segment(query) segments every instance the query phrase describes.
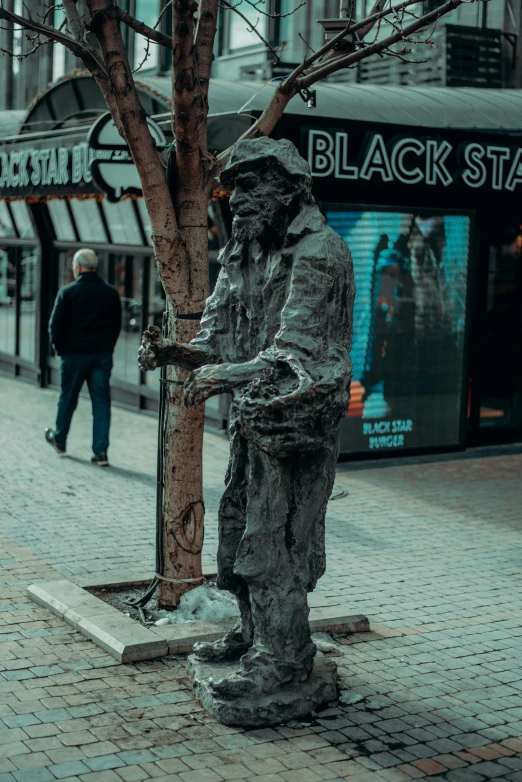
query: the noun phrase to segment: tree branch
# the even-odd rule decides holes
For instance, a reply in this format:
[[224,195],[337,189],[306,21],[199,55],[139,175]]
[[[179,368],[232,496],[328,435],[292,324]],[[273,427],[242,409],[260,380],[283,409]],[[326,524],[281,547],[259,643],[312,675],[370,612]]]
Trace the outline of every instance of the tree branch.
[[69,30],[72,36],[77,42],[81,42],[84,38],[85,26],[80,17],[75,0],[62,0],[63,8],[68,21]]
[[261,8],[259,6],[263,4],[264,0],[261,0],[257,2],[253,2],[253,0],[243,0],[260,14],[268,18],[277,19],[281,19],[289,17],[296,13],[300,8],[306,5],[306,0],[302,0],[295,8],[288,12],[283,14],[276,13],[272,13],[265,11]]
[[221,2],[225,8],[235,12],[247,25],[247,30],[254,33],[261,41],[265,46],[276,58],[276,62],[280,61],[278,53],[262,35],[257,29],[257,26],[252,23],[238,8],[226,0],[221,0]]
[[37,13],[37,14],[44,23],[45,21],[49,15],[53,15],[55,10],[59,9],[60,10],[64,9],[62,8],[64,7],[61,4],[57,5],[53,5],[47,6],[44,13],[42,14],[38,12]]
[[82,40],[80,41],[76,40],[64,32],[42,22],[38,22],[31,18],[26,18],[19,15],[4,8],[0,7],[0,18],[18,25],[24,29],[31,30],[52,40],[63,45],[68,49],[76,56],[81,58],[92,73],[97,72],[97,73],[107,75],[105,69],[96,52],[89,44]]
[[166,12],[172,5],[173,4],[173,0],[168,0],[168,1],[162,8],[160,12],[157,20],[154,26],[154,29],[157,29],[160,24],[161,20],[163,16]]
[[202,72],[198,73],[198,52],[194,15],[198,7],[194,0],[174,0],[172,11],[174,44],[172,60],[172,90],[175,144],[170,156],[172,179],[176,181],[175,196],[175,208],[184,249],[191,262],[186,264],[186,285],[178,287],[185,301],[203,302],[208,294],[208,183],[213,157],[207,153],[208,77],[211,61],[217,11],[217,0],[203,2],[199,34],[199,53]]
[[361,28],[359,34],[359,38],[364,39],[367,34],[369,33],[381,16],[379,16],[383,10],[387,0],[376,0],[376,1],[369,15],[368,19],[375,17],[373,21],[368,21],[365,27]]
[[[35,35],[32,39],[29,35],[27,38],[31,44],[33,48],[27,52],[18,54],[4,48],[0,48],[0,52],[12,58],[21,61],[26,59],[32,55],[35,54],[38,49],[43,46],[53,42],[48,38],[44,40],[38,40],[39,36]],[[8,29],[6,28],[0,28],[3,29]]]
[[327,42],[316,52],[304,60],[290,75],[281,85],[281,91],[291,93],[296,82],[300,75],[325,55],[332,52],[348,35],[358,33],[360,38],[364,38],[371,30],[377,22],[389,15],[395,14],[408,7],[422,2],[422,0],[405,0],[397,6],[393,6],[385,10],[382,9],[387,0],[377,0],[371,13],[370,16],[358,23],[348,23],[345,29],[339,32],[334,38]]
[[173,22],[174,38],[172,78],[172,97],[173,101],[176,145],[176,164],[180,178],[189,188],[189,180],[195,175],[199,166],[200,128],[205,123],[207,112],[199,81],[197,77],[196,58],[196,50],[194,36],[194,12],[197,7],[193,0],[177,0],[173,6]]
[[125,11],[118,6],[112,6],[108,11],[112,17],[117,19],[141,35],[171,50],[174,43],[172,37],[160,31],[155,29],[133,17],[129,12]]
[[[218,0],[202,0],[199,12],[199,16],[195,36],[197,77],[204,105],[206,116],[208,115],[208,94],[211,70],[214,57],[213,53],[215,36],[217,27],[218,5]],[[200,137],[201,148],[206,151],[206,123],[202,123]]]
[[132,70],[132,74],[133,73],[139,72],[143,66],[144,66],[150,55],[150,48],[151,42],[148,37],[146,40],[145,52],[143,58],[139,64]]
[[386,49],[417,31],[426,27],[462,4],[465,0],[448,0],[443,5],[431,12],[420,17],[406,28],[398,30],[394,34],[363,49],[349,54],[332,63],[326,63],[304,77],[300,81],[300,89],[308,87],[325,77],[344,68],[349,67],[358,62]]

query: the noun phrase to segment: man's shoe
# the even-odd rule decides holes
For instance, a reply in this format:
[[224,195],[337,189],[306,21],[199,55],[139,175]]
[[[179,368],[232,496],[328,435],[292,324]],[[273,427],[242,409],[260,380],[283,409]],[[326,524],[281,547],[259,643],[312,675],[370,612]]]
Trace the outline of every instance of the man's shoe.
[[65,446],[62,446],[57,443],[54,436],[54,431],[49,428],[45,428],[45,439],[58,453],[62,455],[66,453],[66,449]]
[[96,454],[91,458],[91,462],[100,466],[101,467],[108,467],[109,463],[108,458],[106,453],[99,453],[101,454]]

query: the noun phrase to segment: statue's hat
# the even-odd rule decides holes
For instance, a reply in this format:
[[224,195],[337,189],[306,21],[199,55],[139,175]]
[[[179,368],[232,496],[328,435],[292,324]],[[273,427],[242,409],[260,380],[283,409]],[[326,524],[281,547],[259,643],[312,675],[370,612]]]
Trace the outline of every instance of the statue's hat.
[[234,144],[226,166],[220,176],[220,181],[226,186],[232,186],[236,175],[239,170],[255,169],[261,164],[274,164],[284,169],[290,176],[312,181],[309,165],[299,154],[294,144],[287,139],[275,140],[264,136],[259,138],[240,140]]

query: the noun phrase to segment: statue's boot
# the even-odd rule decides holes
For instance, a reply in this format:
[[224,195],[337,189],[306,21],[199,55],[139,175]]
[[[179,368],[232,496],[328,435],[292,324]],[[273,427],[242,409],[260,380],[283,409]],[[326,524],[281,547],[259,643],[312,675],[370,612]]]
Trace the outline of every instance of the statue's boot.
[[194,655],[203,662],[223,662],[237,659],[244,655],[252,645],[253,637],[253,624],[250,603],[247,596],[237,596],[241,617],[241,621],[237,624],[221,638],[214,642],[201,642],[194,644]]
[[310,642],[310,646],[299,663],[290,663],[286,660],[278,660],[263,647],[259,648],[254,645],[249,650],[241,659],[241,663],[238,670],[221,679],[210,680],[210,685],[216,696],[228,700],[245,697],[259,697],[273,693],[283,688],[306,681],[310,675],[313,668],[313,662],[315,651],[315,645]]
[[251,641],[246,640],[243,632],[241,623],[239,623],[222,637],[214,642],[199,642],[194,645],[194,653],[197,659],[206,662],[223,662],[237,659],[243,655],[249,648]]

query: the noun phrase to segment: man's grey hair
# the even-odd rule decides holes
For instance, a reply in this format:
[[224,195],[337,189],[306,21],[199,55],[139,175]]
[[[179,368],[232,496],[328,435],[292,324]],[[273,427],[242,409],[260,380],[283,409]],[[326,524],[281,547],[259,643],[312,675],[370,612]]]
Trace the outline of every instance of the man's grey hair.
[[76,252],[73,258],[73,266],[76,265],[86,269],[97,269],[99,261],[96,252],[89,248],[82,248]]

